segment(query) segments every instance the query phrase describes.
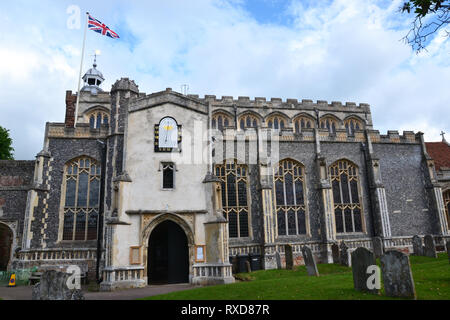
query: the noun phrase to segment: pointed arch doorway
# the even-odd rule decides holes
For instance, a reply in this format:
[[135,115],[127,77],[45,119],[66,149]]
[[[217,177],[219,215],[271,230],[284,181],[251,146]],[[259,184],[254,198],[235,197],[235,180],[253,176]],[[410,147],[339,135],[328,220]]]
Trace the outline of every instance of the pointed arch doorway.
[[8,267],[10,261],[11,253],[11,249],[13,241],[13,233],[9,227],[7,225],[0,223],[0,271],[5,271],[9,268]]
[[148,259],[147,263],[148,269],[148,280],[149,284],[158,284],[189,283],[189,256],[188,241],[184,230],[176,223],[170,220],[166,220],[157,225],[153,230],[149,238],[148,249]]

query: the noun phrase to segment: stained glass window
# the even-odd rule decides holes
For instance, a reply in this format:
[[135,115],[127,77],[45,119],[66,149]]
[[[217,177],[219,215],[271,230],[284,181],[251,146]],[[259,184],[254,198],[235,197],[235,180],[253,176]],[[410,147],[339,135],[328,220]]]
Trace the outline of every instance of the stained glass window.
[[342,233],[363,232],[363,228],[362,209],[360,200],[358,168],[352,163],[346,160],[339,160],[329,167],[334,203],[334,208],[336,228],[336,233]]
[[450,190],[448,190],[443,193],[443,195],[444,205],[447,217],[447,224],[448,224],[447,228],[450,229]]
[[249,224],[248,189],[248,170],[246,165],[238,164],[236,160],[230,160],[215,166],[216,176],[221,180],[222,192],[222,203],[224,216],[228,219],[229,229],[229,237],[236,238],[249,236]]
[[73,160],[66,164],[64,180],[65,195],[64,200],[64,212],[63,231],[62,240],[95,240],[97,237],[98,211],[99,204],[100,178],[101,169],[99,164],[93,159],[86,157],[82,157]]
[[294,120],[294,124],[295,132],[299,133],[300,132],[304,129],[309,129],[314,128],[314,120],[311,118],[304,116],[299,116]]
[[336,133],[336,129],[338,128],[338,124],[336,120],[333,118],[329,116],[325,117],[320,120],[320,128],[322,129],[326,129],[331,133]]
[[269,128],[276,129],[284,129],[287,122],[287,120],[282,117],[278,116],[273,116],[267,119],[267,125]]
[[304,167],[296,161],[288,159],[280,161],[278,165],[274,170],[274,186],[275,202],[278,227],[278,235],[293,235],[306,234],[306,225],[305,178]]
[[353,136],[355,132],[355,131],[362,130],[363,130],[363,125],[361,121],[354,118],[350,118],[350,119],[345,120],[345,127],[347,132],[349,136]]
[[109,118],[107,113],[106,112],[97,110],[92,112],[88,115],[90,127],[93,129],[95,129],[100,128],[102,124],[107,125],[108,125]]
[[239,118],[240,129],[251,128],[255,128],[257,127],[259,122],[255,116],[248,114],[244,115]]
[[231,122],[231,117],[228,116],[228,115],[221,113],[217,113],[212,116],[212,128],[214,129],[223,130],[224,128],[229,126]]

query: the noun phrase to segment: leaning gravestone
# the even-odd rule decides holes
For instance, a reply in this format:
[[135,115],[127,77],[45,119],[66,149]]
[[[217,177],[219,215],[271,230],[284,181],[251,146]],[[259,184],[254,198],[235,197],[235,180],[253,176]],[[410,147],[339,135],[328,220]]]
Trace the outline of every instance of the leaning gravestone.
[[381,256],[384,252],[384,245],[383,241],[381,237],[374,237],[372,242],[373,244],[373,251],[375,255],[376,258],[380,258]]
[[349,267],[351,264],[350,257],[348,252],[348,248],[345,242],[341,242],[340,247],[340,264]]
[[32,290],[32,300],[84,300],[83,294],[81,290],[74,289],[70,289],[67,285],[67,281],[70,276],[68,273],[52,270],[48,270],[41,275],[40,282],[35,285]]
[[310,248],[304,245],[301,249],[307,272],[309,276],[319,276],[319,274],[316,263],[314,259],[314,257]]
[[277,269],[282,269],[281,258],[280,254],[277,250],[275,254]]
[[287,243],[284,247],[285,249],[285,253],[286,269],[288,270],[292,270],[294,266],[293,265],[293,255],[292,246],[288,244]]
[[335,264],[339,264],[340,262],[340,257],[339,248],[338,244],[334,243],[331,247],[332,253],[332,257],[334,265]]
[[423,243],[421,237],[417,235],[416,235],[412,237],[413,251],[413,255],[418,256],[422,256],[423,254]]
[[368,280],[372,274],[367,272],[370,266],[376,266],[376,262],[374,253],[363,247],[360,247],[351,253],[351,261],[353,277],[354,285],[355,290],[360,291],[367,292],[375,294],[379,294],[379,288],[368,288]]
[[399,251],[388,251],[380,258],[385,292],[386,296],[397,297],[405,297],[416,298],[416,293],[409,260],[409,257],[405,254]]
[[424,255],[428,257],[437,258],[436,247],[434,239],[432,235],[426,235],[424,238]]

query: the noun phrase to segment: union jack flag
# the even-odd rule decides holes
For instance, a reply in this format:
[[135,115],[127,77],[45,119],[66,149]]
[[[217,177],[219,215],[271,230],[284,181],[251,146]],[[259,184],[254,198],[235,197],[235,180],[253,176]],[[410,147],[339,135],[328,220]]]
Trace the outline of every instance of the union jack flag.
[[89,15],[88,24],[88,28],[96,32],[114,39],[119,38],[118,34],[113,31],[107,26],[103,23]]

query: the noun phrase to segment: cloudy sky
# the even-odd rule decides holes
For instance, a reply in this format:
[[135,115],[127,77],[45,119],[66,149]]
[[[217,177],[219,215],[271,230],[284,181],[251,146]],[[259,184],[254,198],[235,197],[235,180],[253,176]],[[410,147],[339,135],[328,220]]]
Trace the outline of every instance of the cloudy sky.
[[[371,104],[374,125],[383,135],[388,130],[409,130],[425,132],[426,141],[440,141],[440,130],[447,132],[450,141],[450,41],[438,34],[428,43],[427,51],[418,55],[400,40],[409,30],[412,17],[398,13],[402,0],[345,0],[323,1],[277,0],[245,0],[96,1],[0,1],[0,125],[10,130],[16,159],[32,159],[42,149],[45,122],[63,122],[65,114],[65,90],[76,91],[86,10],[118,33],[121,38],[117,41],[88,30],[86,46],[85,71],[92,63],[94,49],[102,52],[97,62],[106,79],[102,87],[108,91],[116,79],[127,77],[135,80],[142,92],[151,93],[170,87],[179,92],[183,84],[189,84],[189,93],[203,95],[289,98],[365,103]],[[77,7],[82,15],[78,20]]]

